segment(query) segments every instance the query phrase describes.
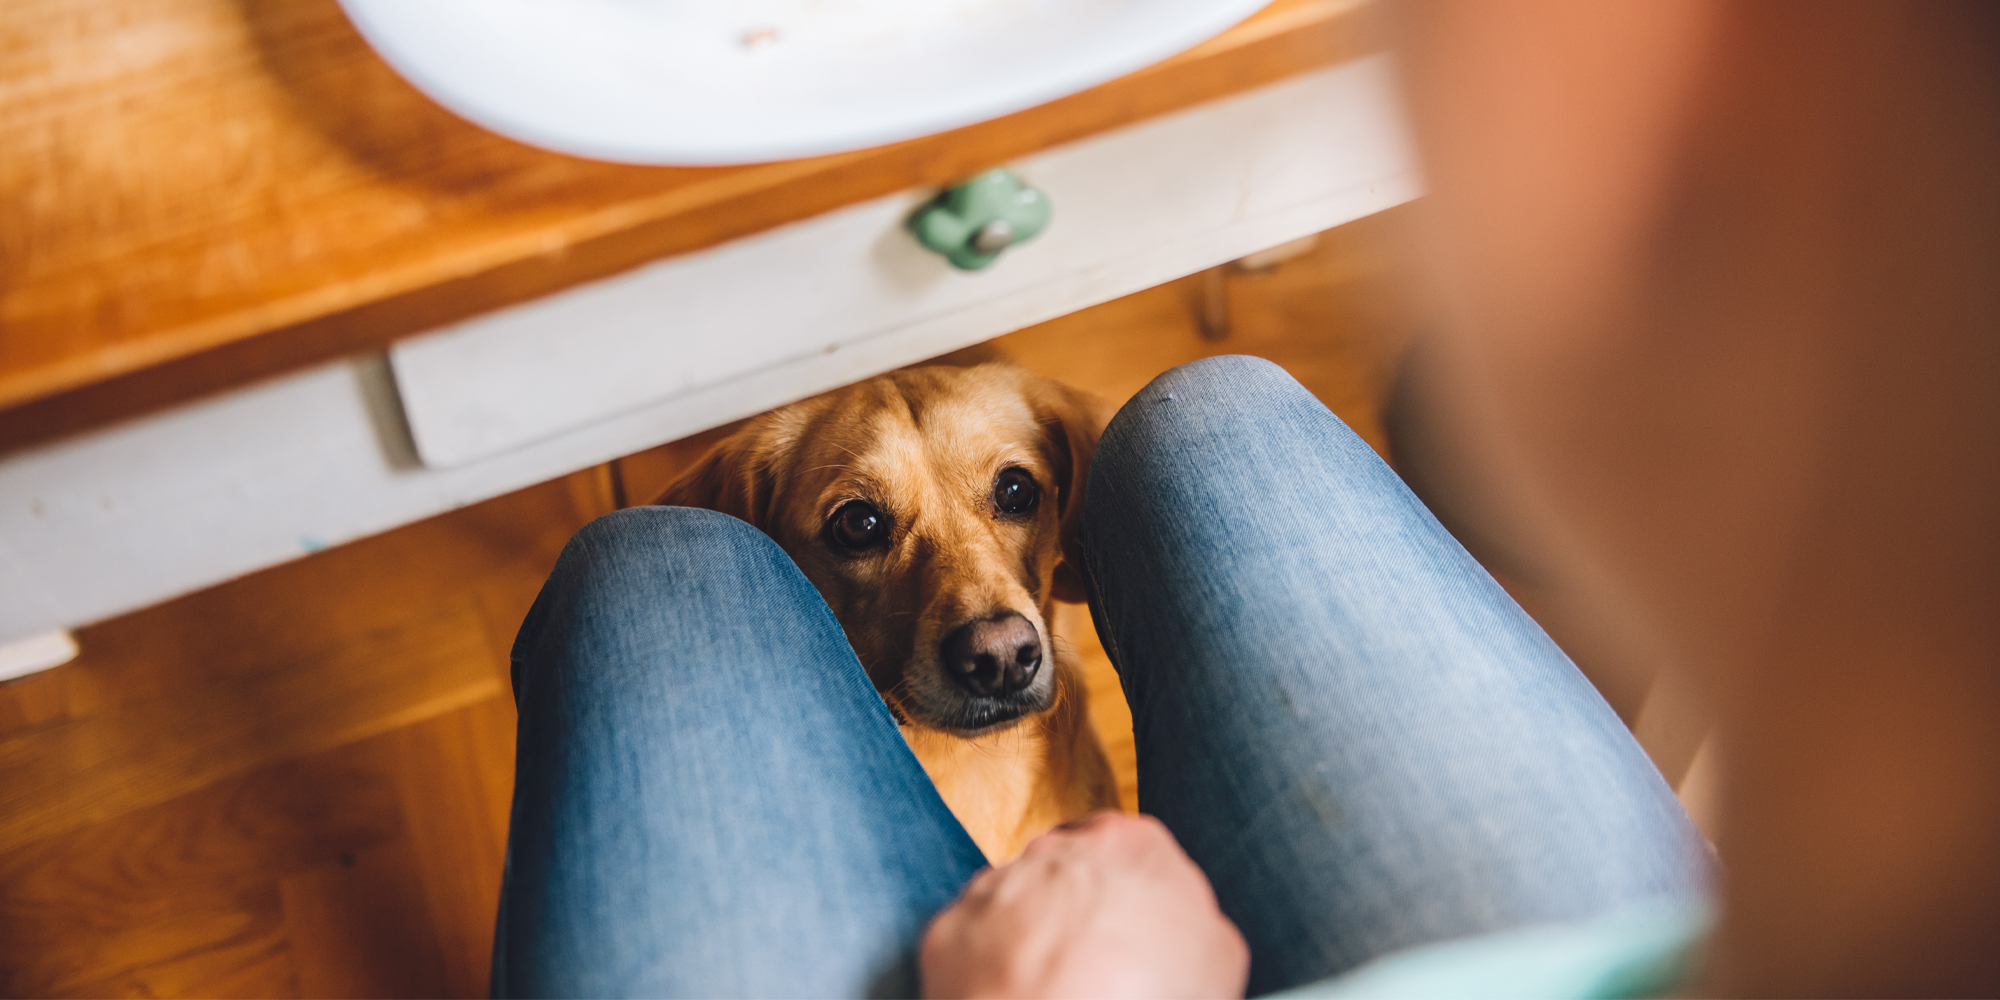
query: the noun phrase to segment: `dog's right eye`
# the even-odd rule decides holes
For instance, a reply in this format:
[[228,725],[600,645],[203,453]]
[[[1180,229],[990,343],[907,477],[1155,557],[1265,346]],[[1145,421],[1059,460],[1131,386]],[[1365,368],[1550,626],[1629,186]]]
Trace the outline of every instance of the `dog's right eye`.
[[993,501],[997,510],[1005,514],[1020,515],[1030,513],[1036,505],[1039,491],[1033,476],[1019,467],[1011,467],[1004,470],[996,477],[993,494]]
[[854,500],[843,505],[835,511],[828,523],[828,534],[839,546],[852,550],[859,550],[873,547],[887,538],[890,520],[872,505],[864,501]]

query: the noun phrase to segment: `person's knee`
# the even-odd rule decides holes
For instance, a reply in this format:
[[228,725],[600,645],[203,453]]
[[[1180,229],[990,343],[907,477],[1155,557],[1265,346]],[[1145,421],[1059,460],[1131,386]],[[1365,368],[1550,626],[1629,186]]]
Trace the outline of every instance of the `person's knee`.
[[1265,358],[1249,355],[1219,355],[1200,359],[1177,366],[1162,374],[1162,378],[1171,376],[1191,380],[1215,380],[1246,379],[1269,380],[1276,384],[1297,385],[1296,381],[1282,366]]
[[1177,366],[1156,377],[1149,387],[1161,392],[1190,392],[1196,402],[1213,405],[1252,401],[1275,394],[1283,396],[1311,396],[1285,368],[1265,358],[1246,355],[1222,355],[1200,359]]
[[1384,477],[1394,478],[1373,450],[1283,368],[1259,357],[1221,356],[1189,363],[1165,372],[1127,402],[1103,433],[1092,463],[1083,519],[1085,536],[1120,533],[1114,525],[1211,509],[1224,498],[1298,493],[1302,490],[1379,492]]
[[780,547],[761,531],[735,518],[710,510],[670,507],[644,507],[621,510],[592,521],[571,538],[521,631],[513,653],[517,696],[533,683],[537,663],[575,660],[580,654],[598,667],[578,674],[558,666],[575,684],[612,689],[633,682],[633,671],[619,669],[627,655],[644,648],[674,650],[674,654],[647,658],[648,685],[679,668],[704,669],[702,658],[681,655],[690,650],[758,642],[754,637],[779,632],[806,641],[845,642],[814,588]]
[[677,507],[631,507],[603,515],[579,530],[565,547],[551,579],[578,600],[596,604],[636,601],[658,604],[667,600],[682,608],[706,595],[719,596],[752,580],[766,580],[794,569],[785,553],[766,534],[736,518],[711,510]]
[[594,519],[576,533],[571,545],[596,554],[657,547],[702,548],[737,557],[757,558],[776,546],[767,535],[740,519],[716,511],[691,507],[643,506],[617,510]]
[[1108,425],[1097,448],[1100,462],[1108,458],[1113,466],[1121,456],[1149,454],[1161,441],[1176,439],[1191,430],[1226,425],[1261,414],[1276,406],[1316,401],[1284,368],[1261,357],[1226,355],[1197,360],[1165,371],[1127,402]]

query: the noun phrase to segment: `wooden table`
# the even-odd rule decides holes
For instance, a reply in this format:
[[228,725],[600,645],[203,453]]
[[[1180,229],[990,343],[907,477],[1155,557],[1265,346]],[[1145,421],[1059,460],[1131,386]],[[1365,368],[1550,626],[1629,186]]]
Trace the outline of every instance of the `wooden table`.
[[[462,122],[416,92],[373,54],[329,0],[14,0],[0,7],[0,491],[0,646],[94,621],[650,447],[759,410],[1160,283],[1396,204],[1417,194],[1379,12],[1364,0],[1281,0],[1227,33],[1151,68],[1037,108],[951,132],[854,153],[734,168],[644,168],[592,162],[525,147]],[[938,186],[1007,163],[1053,196],[1057,215],[1048,232],[972,277],[913,247],[899,221]],[[636,359],[685,346],[709,367],[635,380]]]
[[1150,69],[1006,118],[881,148],[804,160],[725,168],[645,168],[588,161],[523,146],[460,120],[413,89],[367,48],[332,0],[13,0],[0,7],[0,296],[0,450],[7,450],[370,347],[459,318],[892,191],[950,181],[1009,158],[1380,49],[1382,19],[1360,0],[1281,0],[1228,33]]

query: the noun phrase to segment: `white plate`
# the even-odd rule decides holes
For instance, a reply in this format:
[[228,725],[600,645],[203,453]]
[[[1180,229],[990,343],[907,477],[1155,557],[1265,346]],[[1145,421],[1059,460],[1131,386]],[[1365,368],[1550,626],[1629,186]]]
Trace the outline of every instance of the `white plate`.
[[1184,50],[1242,20],[1269,0],[340,0],[349,17],[385,60],[430,97],[484,127],[534,145],[592,158],[644,164],[733,164],[826,154],[915,137],[1002,115],[1096,85]]

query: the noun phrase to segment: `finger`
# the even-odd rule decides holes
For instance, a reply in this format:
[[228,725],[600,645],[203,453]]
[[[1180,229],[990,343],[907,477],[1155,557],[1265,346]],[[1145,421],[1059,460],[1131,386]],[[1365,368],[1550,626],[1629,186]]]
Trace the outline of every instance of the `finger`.
[[976,871],[962,889],[959,896],[951,905],[951,909],[966,907],[979,908],[991,899],[999,876],[999,869],[987,867]]
[[1101,809],[1067,821],[1053,828],[1056,831],[1066,831],[1083,830],[1109,819],[1124,816],[1119,811],[1111,809]]
[[1074,836],[1088,832],[1125,815],[1115,810],[1106,809],[1093,812],[1064,822],[1037,836],[1025,846],[1019,857],[1025,858],[1032,852],[1044,851]]

